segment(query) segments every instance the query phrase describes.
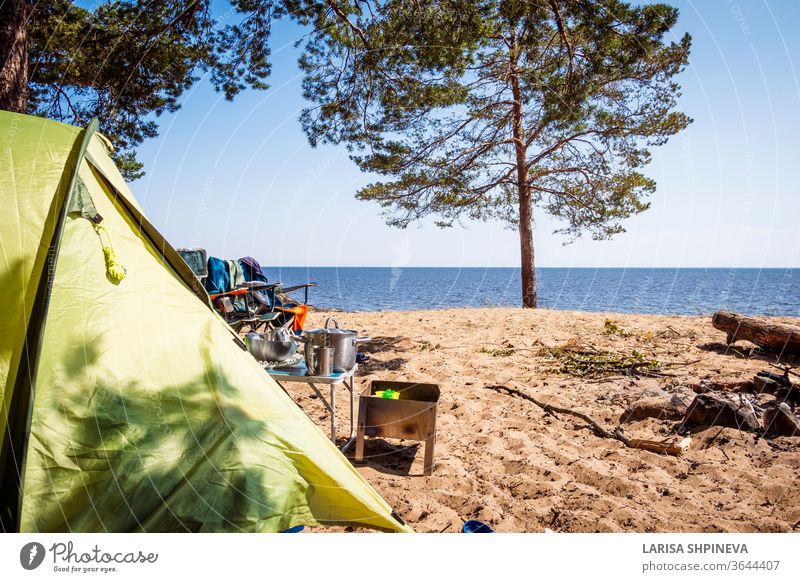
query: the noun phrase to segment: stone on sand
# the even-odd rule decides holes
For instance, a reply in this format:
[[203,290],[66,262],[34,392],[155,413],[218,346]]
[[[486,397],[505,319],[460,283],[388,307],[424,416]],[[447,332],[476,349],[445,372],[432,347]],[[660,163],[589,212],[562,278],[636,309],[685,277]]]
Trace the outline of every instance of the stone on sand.
[[644,397],[632,403],[622,414],[620,418],[621,422],[629,422],[641,420],[648,418],[655,418],[665,420],[681,420],[684,416],[688,408],[687,403],[678,395],[665,393],[664,395]]
[[689,406],[682,424],[686,426],[724,426],[752,432],[761,432],[761,425],[751,404],[743,398],[736,399],[721,395],[709,393],[697,395]]
[[785,403],[780,403],[765,410],[763,419],[764,423],[764,429],[769,433],[784,436],[800,436],[800,420],[792,412],[789,406]]
[[627,407],[620,417],[621,423],[641,420],[648,418],[654,418],[673,421],[680,420],[684,417],[690,403],[695,395],[691,389],[680,386],[672,388],[670,393],[654,384],[654,386],[648,386],[640,393],[639,398]]

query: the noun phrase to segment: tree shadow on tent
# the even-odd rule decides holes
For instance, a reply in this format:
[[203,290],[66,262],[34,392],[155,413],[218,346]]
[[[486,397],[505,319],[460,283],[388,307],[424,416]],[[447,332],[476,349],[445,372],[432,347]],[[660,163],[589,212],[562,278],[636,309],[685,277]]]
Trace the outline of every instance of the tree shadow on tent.
[[[41,531],[253,531],[270,519],[278,530],[291,525],[290,511],[307,492],[308,485],[297,477],[295,465],[274,437],[266,423],[231,401],[237,391],[222,371],[209,369],[193,380],[175,386],[149,385],[141,378],[121,383],[102,378],[93,372],[101,351],[96,344],[78,345],[64,361],[69,368],[57,402],[37,403],[38,425],[32,430],[44,433],[35,453],[40,456],[42,469],[26,492],[35,516],[34,529]],[[295,490],[288,498],[284,490],[287,481]],[[252,461],[256,450],[260,462]]]

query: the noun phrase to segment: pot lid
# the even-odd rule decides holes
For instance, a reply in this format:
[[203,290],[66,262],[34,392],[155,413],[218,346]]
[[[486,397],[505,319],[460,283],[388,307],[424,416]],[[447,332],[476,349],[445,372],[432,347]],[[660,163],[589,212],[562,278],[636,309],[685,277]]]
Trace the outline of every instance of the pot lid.
[[336,328],[317,328],[319,329],[307,330],[302,331],[305,334],[326,334],[333,335],[337,334],[344,335],[356,335],[356,332],[353,330],[342,329]]

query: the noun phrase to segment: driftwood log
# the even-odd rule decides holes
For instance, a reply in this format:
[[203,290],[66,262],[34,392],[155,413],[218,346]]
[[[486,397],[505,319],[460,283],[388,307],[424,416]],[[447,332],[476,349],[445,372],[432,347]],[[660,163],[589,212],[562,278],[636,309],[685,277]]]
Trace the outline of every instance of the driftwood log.
[[738,340],[747,340],[766,350],[777,352],[787,355],[800,355],[800,327],[772,322],[764,319],[749,317],[725,311],[717,311],[712,318],[712,323],[714,327],[727,333],[727,343],[731,344]]

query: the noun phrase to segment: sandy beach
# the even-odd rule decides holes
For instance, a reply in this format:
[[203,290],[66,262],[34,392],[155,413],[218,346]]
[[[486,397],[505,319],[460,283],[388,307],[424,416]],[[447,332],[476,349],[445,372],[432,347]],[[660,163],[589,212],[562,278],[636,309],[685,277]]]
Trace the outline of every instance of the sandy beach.
[[[417,532],[458,532],[465,519],[476,518],[503,532],[741,532],[786,532],[800,529],[800,454],[798,437],[763,438],[731,428],[712,427],[692,434],[690,450],[680,458],[625,447],[622,443],[597,436],[584,421],[566,415],[549,415],[536,405],[495,387],[512,387],[546,402],[587,413],[611,430],[619,426],[625,407],[642,397],[665,392],[691,398],[690,384],[751,378],[775,359],[740,341],[735,351],[724,347],[724,334],[712,328],[709,317],[682,317],[489,308],[430,311],[335,314],[342,325],[375,338],[366,350],[371,358],[359,369],[358,392],[375,379],[435,382],[441,386],[435,468],[431,477],[422,476],[422,446],[410,441],[367,439],[365,463],[357,469]],[[613,355],[641,354],[644,359],[657,361],[665,377],[578,377],[565,371],[563,354],[573,350]],[[627,437],[660,440],[670,435],[678,422],[649,418],[621,424]],[[288,386],[293,398],[325,432],[329,421],[319,401],[301,386]],[[342,438],[347,417],[347,402],[343,388],[337,406]],[[329,312],[312,312],[306,328],[321,327]]]

